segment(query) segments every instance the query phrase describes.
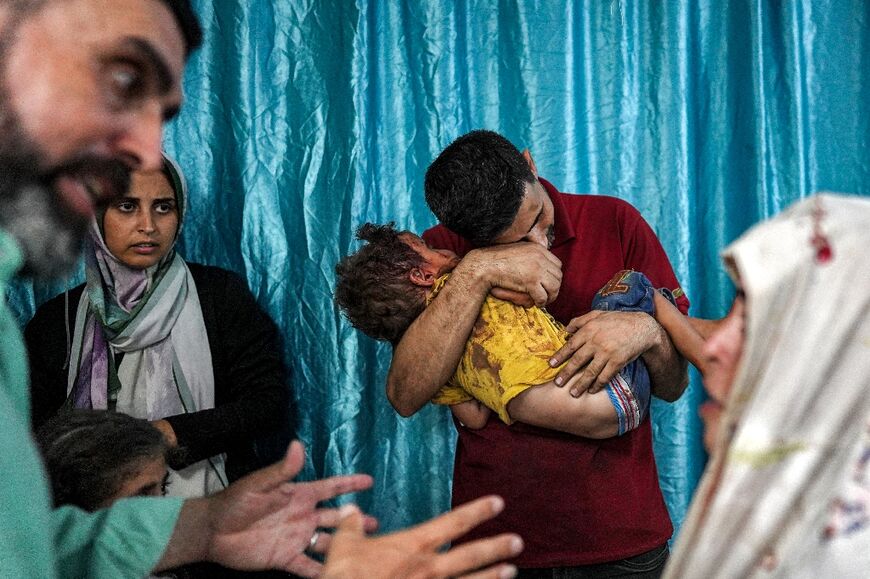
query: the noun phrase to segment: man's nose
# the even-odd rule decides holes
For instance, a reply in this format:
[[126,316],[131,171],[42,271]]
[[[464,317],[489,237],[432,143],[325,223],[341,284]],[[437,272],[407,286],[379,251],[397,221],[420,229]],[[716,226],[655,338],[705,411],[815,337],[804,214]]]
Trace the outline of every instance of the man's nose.
[[147,103],[135,112],[128,121],[128,125],[116,140],[114,144],[116,150],[131,169],[145,171],[152,171],[160,169],[162,165],[162,150],[163,108],[159,102],[155,101]]
[[538,227],[529,232],[530,233],[526,236],[526,240],[540,245],[545,248],[549,249],[549,238],[548,240],[546,229]]

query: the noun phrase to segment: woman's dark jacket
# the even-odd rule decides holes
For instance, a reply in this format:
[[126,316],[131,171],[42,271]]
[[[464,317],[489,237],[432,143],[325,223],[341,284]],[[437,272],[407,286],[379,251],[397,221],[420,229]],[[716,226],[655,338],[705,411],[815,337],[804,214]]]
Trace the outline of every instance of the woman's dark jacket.
[[[172,466],[182,467],[223,452],[227,454],[226,472],[231,481],[261,465],[255,450],[254,439],[286,429],[291,418],[287,376],[281,357],[281,345],[275,324],[259,307],[244,281],[235,274],[219,268],[188,263],[198,293],[213,363],[215,391],[215,408],[184,415],[165,417],[175,432],[179,446],[184,452],[184,463]],[[33,430],[57,413],[65,402],[67,385],[66,361],[70,350],[78,303],[85,286],[81,285],[43,304],[26,327],[25,336],[30,362]]]

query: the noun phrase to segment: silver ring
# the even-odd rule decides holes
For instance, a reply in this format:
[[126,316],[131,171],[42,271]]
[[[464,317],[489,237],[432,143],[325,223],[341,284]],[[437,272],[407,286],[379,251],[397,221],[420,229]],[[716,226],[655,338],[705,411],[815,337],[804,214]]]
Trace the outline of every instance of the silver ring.
[[315,546],[319,538],[320,533],[319,531],[315,531],[312,536],[309,542],[308,549],[309,550],[313,549]]

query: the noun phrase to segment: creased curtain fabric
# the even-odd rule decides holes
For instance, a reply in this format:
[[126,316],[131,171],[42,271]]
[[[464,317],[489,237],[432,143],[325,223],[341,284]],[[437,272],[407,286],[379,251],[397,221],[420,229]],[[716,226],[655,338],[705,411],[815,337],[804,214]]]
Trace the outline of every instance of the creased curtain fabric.
[[[717,257],[720,250],[752,224],[818,189],[870,195],[870,3],[854,0],[775,2],[711,0],[663,2],[631,1],[394,1],[200,0],[194,3],[205,28],[205,46],[192,57],[185,79],[186,105],[166,132],[166,146],[183,167],[191,188],[190,214],[179,251],[187,258],[240,271],[281,328],[299,416],[299,436],[309,448],[304,478],[357,471],[375,475],[375,489],[355,498],[390,530],[431,516],[448,508],[454,434],[447,410],[430,406],[411,419],[398,418],[385,399],[384,382],[391,351],[356,332],[339,316],[331,301],[335,262],[354,247],[353,231],[362,221],[392,221],[418,232],[435,222],[423,199],[423,175],[428,164],[452,139],[474,128],[495,129],[534,154],[540,174],[565,191],[614,195],[635,204],[656,231],[693,303],[693,316],[723,316],[734,291]],[[685,396],[672,406],[655,400],[652,410],[658,467],[668,506],[678,527],[705,463],[696,409],[704,397],[696,377]],[[23,323],[36,305],[64,287],[21,284],[13,301]]]

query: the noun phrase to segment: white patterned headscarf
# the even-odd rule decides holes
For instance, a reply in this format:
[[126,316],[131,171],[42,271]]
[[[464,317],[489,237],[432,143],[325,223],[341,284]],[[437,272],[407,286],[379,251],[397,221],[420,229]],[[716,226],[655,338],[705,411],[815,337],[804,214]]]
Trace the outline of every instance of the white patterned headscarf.
[[[68,378],[68,404],[78,408],[112,409],[152,421],[175,415],[214,408],[214,380],[211,354],[195,284],[184,260],[172,249],[155,265],[143,270],[128,267],[110,252],[103,237],[102,214],[91,222],[86,264],[86,289],[78,305]],[[202,496],[226,486],[223,456],[216,456],[172,473],[169,494],[183,496]],[[175,162],[164,154],[164,170],[175,192],[179,218],[177,240],[186,213],[187,191],[183,175]],[[116,367],[114,360],[122,353],[124,358]]]
[[822,194],[798,203],[782,214],[753,228],[723,252],[746,295],[745,339],[742,356],[719,430],[719,437],[666,571],[666,577],[740,578],[747,577],[867,577],[870,572],[870,318],[870,199]]

